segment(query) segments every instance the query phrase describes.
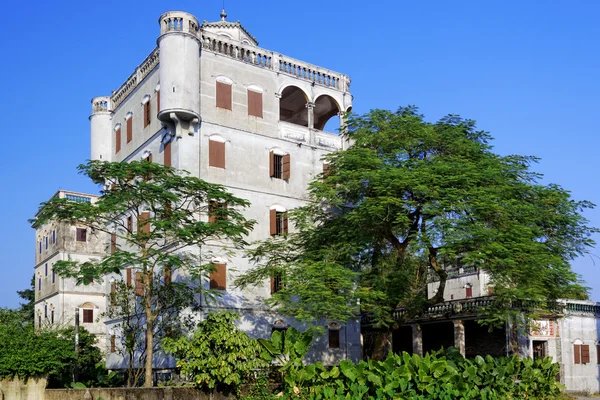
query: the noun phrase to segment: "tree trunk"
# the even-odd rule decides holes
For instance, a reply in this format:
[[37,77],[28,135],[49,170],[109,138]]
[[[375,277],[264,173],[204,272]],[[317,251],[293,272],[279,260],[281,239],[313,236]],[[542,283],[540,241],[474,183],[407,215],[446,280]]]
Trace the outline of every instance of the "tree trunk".
[[153,330],[154,316],[152,311],[151,302],[152,289],[151,287],[152,281],[146,278],[146,273],[143,277],[145,283],[144,288],[144,302],[146,321],[146,330],[145,335],[146,341],[145,345],[146,347],[145,376],[144,387],[153,387]]
[[373,352],[370,358],[374,360],[381,361],[385,360],[392,349],[392,331],[380,331],[375,334],[375,338],[373,346]]

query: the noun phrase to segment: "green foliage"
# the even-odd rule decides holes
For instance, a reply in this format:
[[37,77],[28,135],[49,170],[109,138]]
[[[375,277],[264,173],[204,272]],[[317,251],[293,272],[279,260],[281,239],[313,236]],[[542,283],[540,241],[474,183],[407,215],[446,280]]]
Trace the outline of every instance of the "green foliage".
[[[498,302],[485,313],[492,319],[502,317],[515,299],[551,300],[563,297],[582,298],[587,295],[569,264],[572,259],[589,251],[593,243],[590,235],[598,230],[589,227],[581,212],[594,206],[590,202],[573,200],[568,191],[554,184],[538,184],[539,175],[529,169],[537,158],[516,155],[502,156],[493,152],[490,134],[477,129],[474,121],[450,115],[434,123],[426,122],[413,106],[394,111],[374,110],[362,116],[350,115],[342,133],[355,144],[345,149],[324,156],[329,165],[327,176],[318,176],[309,186],[309,204],[289,213],[298,230],[284,239],[276,238],[259,243],[248,253],[256,266],[236,281],[241,286],[260,284],[277,272],[287,285],[267,301],[281,312],[310,322],[323,318],[341,321],[357,316],[359,301],[361,310],[372,314],[375,326],[389,332],[397,323],[392,315],[398,307],[405,309],[407,319],[418,314],[431,304],[443,301],[448,268],[472,266],[489,272]],[[426,286],[428,275],[434,275],[440,282],[438,291],[428,300]]]
[[175,355],[178,366],[181,370],[182,375],[191,377],[199,388],[216,389],[226,392],[238,392],[240,385],[248,381],[254,372],[267,367],[268,363],[260,357],[261,348],[256,340],[249,338],[247,334],[239,330],[233,322],[240,316],[230,312],[211,313],[202,321],[198,325],[196,330],[191,337],[181,337],[177,339],[165,338],[163,347],[166,351]]
[[59,338],[70,345],[69,354],[73,353],[69,363],[49,374],[48,383],[48,388],[61,388],[68,387],[72,383],[73,373],[73,365],[77,361],[78,369],[78,381],[88,387],[100,386],[99,379],[102,379],[102,375],[106,374],[106,370],[102,362],[103,358],[102,353],[96,345],[97,340],[95,336],[89,333],[85,328],[80,326],[79,331],[79,352],[75,356],[75,327],[69,327],[55,331]]
[[[30,222],[36,226],[55,221],[86,226],[93,232],[111,235],[115,238],[114,246],[103,258],[82,262],[71,260],[58,261],[53,268],[59,276],[75,278],[80,285],[103,279],[108,274],[118,274],[122,279],[124,268],[133,268],[145,290],[126,303],[109,306],[113,317],[135,321],[133,325],[119,327],[125,331],[124,340],[145,336],[144,365],[144,386],[152,386],[152,361],[157,342],[153,335],[164,330],[159,327],[162,321],[177,321],[181,311],[191,306],[199,294],[210,300],[219,293],[204,288],[201,283],[211,273],[213,255],[207,247],[198,253],[197,248],[209,241],[226,241],[230,252],[245,246],[244,239],[255,223],[245,219],[241,211],[250,204],[246,200],[233,196],[223,186],[206,182],[185,172],[147,161],[109,162],[95,160],[79,166],[79,171],[101,187],[101,195],[94,203],[76,202],[66,199],[54,198],[42,204],[36,218]],[[209,205],[211,201],[228,204],[219,208],[217,222],[208,222]],[[164,281],[166,267],[178,280]],[[142,368],[137,361],[130,359],[130,367]],[[126,223],[129,216],[132,223]],[[131,345],[127,347],[131,355]]]
[[314,336],[311,331],[299,332],[296,328],[290,327],[284,331],[276,330],[272,333],[270,340],[262,339],[257,339],[262,348],[261,357],[270,362],[274,361],[280,365],[280,371],[283,375],[285,381],[289,384],[293,386],[294,379],[297,377],[298,373],[303,367],[303,358],[310,348]]
[[451,348],[445,353],[441,351],[421,357],[404,353],[402,355],[390,354],[385,361],[362,361],[357,364],[344,360],[339,365],[327,370],[321,363],[308,365],[299,370],[293,385],[288,384],[284,391],[284,398],[325,399],[438,399],[442,400],[461,399],[465,400],[474,399],[498,400],[510,398],[519,399],[553,399],[560,393],[560,384],[554,379],[559,370],[559,364],[552,364],[551,357],[542,360],[522,359],[515,357],[494,359],[488,355],[484,358],[479,356],[472,360],[464,359],[456,350]]
[[33,274],[30,283],[29,288],[25,289],[21,291],[17,291],[17,293],[21,299],[25,300],[25,302],[20,304],[19,310],[23,313],[25,321],[29,323],[34,323],[34,313],[35,291],[35,274]]
[[81,380],[91,384],[96,381],[97,364],[103,359],[99,349],[94,346],[95,337],[82,328],[80,330],[80,351],[78,357],[75,352],[74,328],[51,330],[47,329],[35,330],[33,325],[20,310],[0,309],[0,378],[20,377],[22,379],[39,376],[48,376],[49,387],[67,387],[72,380],[72,367],[76,360],[79,362]]

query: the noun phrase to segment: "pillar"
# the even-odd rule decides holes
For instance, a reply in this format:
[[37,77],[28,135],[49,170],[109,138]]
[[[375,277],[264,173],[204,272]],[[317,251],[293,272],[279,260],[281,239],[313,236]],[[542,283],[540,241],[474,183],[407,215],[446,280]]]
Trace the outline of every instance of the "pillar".
[[423,356],[423,352],[422,333],[421,326],[418,324],[411,324],[412,331],[413,353],[419,355],[419,356]]
[[308,112],[308,128],[310,129],[314,129],[314,103],[310,102],[306,103],[306,105]]
[[465,348],[465,332],[464,325],[462,320],[453,320],[454,328],[454,347],[459,350],[460,354],[464,357],[466,353]]

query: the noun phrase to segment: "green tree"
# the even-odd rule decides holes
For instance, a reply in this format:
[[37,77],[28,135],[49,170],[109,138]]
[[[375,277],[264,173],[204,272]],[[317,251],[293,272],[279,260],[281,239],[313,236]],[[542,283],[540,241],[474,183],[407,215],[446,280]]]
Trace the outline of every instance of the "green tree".
[[182,374],[193,378],[198,387],[218,390],[228,392],[239,392],[240,385],[248,381],[254,372],[267,367],[269,363],[260,357],[262,349],[258,342],[254,339],[249,338],[247,334],[239,329],[233,322],[240,317],[233,312],[223,312],[221,313],[209,313],[205,319],[199,323],[196,330],[191,337],[182,336],[176,340],[168,338],[164,340],[164,348],[177,358]]
[[[241,210],[249,205],[247,201],[236,197],[226,191],[222,186],[205,182],[182,171],[146,161],[125,163],[115,162],[90,161],[79,167],[79,171],[101,187],[101,196],[93,203],[77,202],[56,198],[42,204],[37,217],[32,223],[42,224],[52,220],[87,226],[93,234],[98,233],[107,235],[107,256],[100,259],[83,262],[69,260],[57,262],[54,269],[61,276],[77,278],[78,283],[88,284],[95,279],[101,279],[107,274],[122,274],[124,269],[131,268],[136,272],[137,297],[142,306],[145,325],[145,386],[152,386],[152,367],[156,328],[165,310],[157,299],[162,293],[159,277],[176,273],[180,280],[185,280],[185,285],[170,285],[174,289],[185,289],[187,297],[192,302],[194,298],[189,291],[211,295],[203,290],[200,280],[212,270],[210,247],[203,246],[201,254],[198,248],[208,242],[221,245],[232,251],[245,245],[244,238],[254,223],[242,217]],[[211,212],[215,217],[215,222],[207,222],[209,218],[202,218]],[[172,312],[167,318],[176,319],[178,314]],[[170,284],[162,279],[162,287]]]
[[[373,314],[375,326],[381,330],[373,356],[382,360],[389,347],[391,332],[398,324],[393,312],[400,307],[408,311],[407,317],[416,315],[429,305],[443,301],[448,267],[474,266],[490,273],[497,304],[487,311],[490,319],[501,317],[514,299],[551,300],[563,297],[585,298],[587,294],[570,266],[570,261],[586,252],[593,244],[590,236],[594,231],[580,212],[594,206],[590,202],[573,200],[569,192],[554,184],[539,184],[540,175],[529,169],[537,158],[516,155],[502,156],[493,152],[490,134],[477,129],[474,121],[450,115],[434,123],[426,122],[413,106],[396,111],[374,110],[362,116],[349,115],[343,134],[354,143],[349,149],[327,154],[328,172],[311,183],[309,191],[310,204],[291,213],[298,232],[285,239],[272,239],[254,246],[249,255],[257,265],[237,281],[242,286],[255,284],[276,273],[283,275],[285,286],[268,301],[282,312],[312,321],[324,316],[344,321],[360,311]],[[428,298],[426,287],[429,274],[436,276],[440,283],[438,291]]]
[[34,313],[35,291],[35,274],[33,274],[30,283],[30,287],[21,291],[17,291],[17,293],[21,299],[25,300],[25,302],[20,304],[20,310],[24,315],[25,320],[30,323],[34,323]]

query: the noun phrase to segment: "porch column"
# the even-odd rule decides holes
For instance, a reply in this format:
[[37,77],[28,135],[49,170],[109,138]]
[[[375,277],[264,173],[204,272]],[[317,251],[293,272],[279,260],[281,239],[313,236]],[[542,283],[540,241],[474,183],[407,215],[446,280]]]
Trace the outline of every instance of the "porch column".
[[413,354],[416,354],[420,356],[424,356],[423,355],[422,332],[421,327],[419,324],[411,324],[412,332]]
[[307,102],[305,106],[307,109],[308,113],[308,126],[309,130],[312,129],[314,129],[314,108],[315,104],[311,102]]
[[454,328],[454,347],[459,350],[460,353],[464,358],[465,354],[465,334],[464,325],[462,320],[453,320]]

